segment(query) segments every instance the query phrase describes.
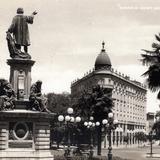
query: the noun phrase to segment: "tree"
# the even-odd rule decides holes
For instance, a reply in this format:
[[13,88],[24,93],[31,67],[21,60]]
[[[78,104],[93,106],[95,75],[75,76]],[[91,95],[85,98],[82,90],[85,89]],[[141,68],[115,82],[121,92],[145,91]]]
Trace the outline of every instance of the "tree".
[[158,42],[159,43],[153,43],[152,46],[153,50],[152,51],[146,50],[143,49],[144,52],[145,50],[145,54],[141,54],[142,58],[142,62],[144,66],[145,65],[148,66],[148,70],[142,75],[147,77],[147,81],[149,89],[154,92],[157,91],[158,91],[158,93],[157,98],[160,99],[160,33],[159,35],[155,35],[155,37]]
[[123,141],[125,142],[126,146],[126,148],[129,140],[129,138],[126,134],[123,138],[124,138]]
[[91,115],[92,117],[93,111],[93,102],[94,100],[92,96],[92,93],[86,92],[88,91],[83,91],[79,98],[75,100],[73,104],[73,109],[74,107],[75,113],[76,115],[80,115],[82,117],[83,121],[88,120]]
[[152,130],[154,130],[156,135],[156,139],[159,140],[160,140],[160,111],[158,111],[155,116],[156,120],[156,121],[153,125]]
[[66,93],[58,94],[53,93],[49,93],[45,96],[48,98],[47,108],[52,112],[56,113],[54,121],[52,121],[51,126],[51,142],[56,141],[57,145],[58,148],[60,143],[64,138],[65,134],[65,128],[64,126],[59,124],[58,119],[58,115],[62,114],[66,114],[67,108],[71,106],[71,101],[70,94]]
[[[108,117],[108,113],[112,112],[113,103],[113,99],[111,97],[111,90],[108,90],[98,85],[93,87],[91,92],[84,91],[80,97],[77,101],[77,102],[74,106],[75,111],[85,120],[89,120],[89,117],[92,116],[94,117],[94,121],[97,122],[97,121],[102,122],[103,119],[107,119]],[[98,155],[102,154],[101,153],[101,149],[102,133],[102,123],[100,123],[100,125],[97,129],[98,135],[97,133],[98,147]]]
[[[97,121],[102,122],[103,119],[108,119],[108,113],[112,112],[113,102],[113,100],[111,96],[111,90],[108,89],[108,90],[104,88],[99,86],[98,84],[97,86],[93,88],[93,94],[92,92],[94,99],[93,97],[94,101],[93,112],[93,116],[96,122]],[[101,155],[101,149],[102,133],[102,129],[103,127],[101,122],[100,125],[97,129],[98,134],[97,135],[98,141],[98,145],[97,149],[98,155]]]
[[135,138],[138,142],[138,144],[139,146],[139,142],[145,142],[147,139],[147,137],[145,133],[143,132],[139,132],[135,133]]
[[53,112],[59,114],[67,113],[66,112],[67,108],[71,106],[71,101],[70,94],[66,93],[58,94],[53,93],[49,93],[46,95],[48,99],[48,109]]
[[57,125],[56,123],[52,129],[51,127],[51,143],[52,145],[54,141],[56,141],[57,147],[58,148],[59,148],[59,144],[61,143],[63,139],[65,134],[65,130],[64,126],[60,126],[57,122]]

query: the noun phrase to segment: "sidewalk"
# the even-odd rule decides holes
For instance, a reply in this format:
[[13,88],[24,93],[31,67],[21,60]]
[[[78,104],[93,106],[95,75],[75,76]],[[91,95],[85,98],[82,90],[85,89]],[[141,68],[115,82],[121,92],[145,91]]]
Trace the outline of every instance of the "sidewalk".
[[[150,155],[150,147],[149,145],[140,147],[136,146],[132,147],[126,147],[128,148],[123,147],[119,148],[114,148],[112,149],[112,153],[114,157],[118,157],[131,160],[154,160],[152,159],[160,160],[160,146],[156,144],[154,145],[153,146],[153,153],[154,154]],[[108,153],[108,148],[104,149],[102,149],[102,155],[107,155]]]
[[148,153],[147,152],[146,158],[159,158],[160,160],[160,154],[156,153],[154,153],[151,155]]

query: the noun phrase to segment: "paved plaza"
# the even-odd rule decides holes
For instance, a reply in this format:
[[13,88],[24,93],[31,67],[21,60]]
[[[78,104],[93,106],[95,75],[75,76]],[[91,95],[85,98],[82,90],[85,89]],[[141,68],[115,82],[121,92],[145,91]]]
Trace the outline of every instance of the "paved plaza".
[[[148,157],[150,156],[149,152],[150,154],[150,146],[146,146],[144,147],[125,148],[113,149],[113,155],[119,157],[128,159],[133,160],[152,160],[154,159],[159,160],[160,158],[160,146],[154,146],[153,149],[153,156],[152,158]],[[109,152],[106,149],[104,150],[102,150],[102,155],[105,155]]]
[[[137,146],[133,147],[117,148],[113,148],[112,152],[114,157],[118,157],[123,158],[129,160],[160,160],[160,147],[159,145],[155,145],[154,147],[153,145],[153,154],[151,158],[150,155],[150,146],[140,147]],[[64,154],[64,150],[62,149],[58,149],[60,150],[53,150],[51,151],[55,154],[53,155],[62,155]],[[106,149],[102,149],[102,156],[107,156],[108,152],[108,150]],[[95,148],[94,153],[95,157],[97,155],[97,151]]]

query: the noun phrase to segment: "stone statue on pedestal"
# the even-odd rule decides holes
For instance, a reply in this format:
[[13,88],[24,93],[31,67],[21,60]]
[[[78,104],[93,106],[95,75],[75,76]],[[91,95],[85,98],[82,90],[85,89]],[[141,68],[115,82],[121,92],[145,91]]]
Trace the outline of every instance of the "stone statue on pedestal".
[[16,98],[15,99],[15,94],[12,88],[10,83],[6,80],[4,79],[0,79],[0,110],[3,110],[14,109],[15,105],[14,103]]
[[47,159],[48,160],[53,160],[54,155],[50,149],[50,124],[55,118],[55,114],[45,112],[49,112],[46,107],[47,99],[42,95],[41,90],[41,86],[42,82],[40,80],[31,86],[31,69],[35,62],[28,53],[28,46],[30,45],[28,29],[28,23],[32,24],[34,16],[38,12],[33,12],[31,16],[24,16],[22,7],[17,9],[17,15],[13,19],[12,23],[7,32],[7,37],[8,47],[10,54],[11,58],[7,59],[7,63],[10,67],[10,73],[9,82],[3,79],[0,79],[0,156],[0,160],[9,160],[13,159],[24,160],[24,159],[41,160]]
[[47,108],[46,106],[47,102],[47,98],[42,95],[41,90],[42,81],[39,80],[31,86],[29,99],[30,103],[31,110],[37,110],[43,112],[50,112]]
[[[17,15],[13,18],[12,23],[7,32],[7,37],[8,46],[11,58],[16,58],[31,59],[31,57],[28,53],[28,46],[30,45],[29,32],[28,28],[28,24],[33,24],[34,15],[38,14],[37,13],[36,11],[33,12],[31,16],[27,16],[23,15],[24,11],[23,12],[23,8],[18,8],[17,11]],[[24,52],[21,51],[21,47],[23,46],[24,48]],[[13,34],[13,38],[12,36],[11,34]]]

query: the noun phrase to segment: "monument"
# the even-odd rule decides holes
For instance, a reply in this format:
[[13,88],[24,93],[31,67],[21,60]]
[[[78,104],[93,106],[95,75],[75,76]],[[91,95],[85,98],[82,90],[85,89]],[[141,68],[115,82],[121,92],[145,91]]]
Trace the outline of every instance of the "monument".
[[[41,88],[42,82],[38,81],[31,86],[31,69],[35,62],[31,58],[30,54],[28,52],[28,47],[30,44],[28,28],[28,23],[32,24],[35,16],[38,12],[33,12],[31,16],[26,16],[22,13],[24,13],[23,8],[17,8],[17,15],[13,18],[12,23],[7,32],[7,36],[6,36],[9,52],[11,58],[7,60],[7,63],[10,67],[10,75],[9,82],[4,79],[0,79],[0,159],[3,160],[46,160],[53,160],[53,156],[50,150],[50,123],[54,118],[54,114],[47,109],[46,104],[47,99],[43,96],[41,92]],[[25,49],[22,52],[22,46]]]

